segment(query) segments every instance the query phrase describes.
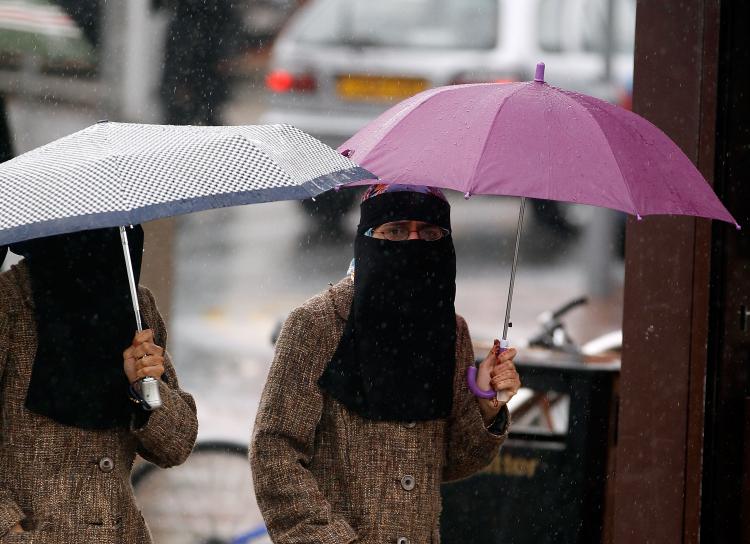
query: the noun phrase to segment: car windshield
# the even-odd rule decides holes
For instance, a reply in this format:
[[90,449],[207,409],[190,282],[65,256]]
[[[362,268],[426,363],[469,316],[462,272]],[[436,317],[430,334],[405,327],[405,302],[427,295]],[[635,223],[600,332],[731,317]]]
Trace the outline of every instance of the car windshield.
[[418,48],[481,49],[493,48],[497,42],[498,16],[498,0],[321,0],[312,5],[295,27],[296,39],[304,43],[327,45],[348,45],[354,47],[395,47]]

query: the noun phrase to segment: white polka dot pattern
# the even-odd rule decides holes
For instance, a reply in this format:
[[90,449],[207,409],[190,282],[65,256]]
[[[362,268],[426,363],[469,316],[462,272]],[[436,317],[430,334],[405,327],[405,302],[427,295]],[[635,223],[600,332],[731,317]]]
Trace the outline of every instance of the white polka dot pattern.
[[150,219],[216,207],[309,197],[346,182],[373,176],[318,140],[289,125],[222,126],[214,127],[152,125],[102,122],[0,164],[0,244],[62,232],[140,222]]

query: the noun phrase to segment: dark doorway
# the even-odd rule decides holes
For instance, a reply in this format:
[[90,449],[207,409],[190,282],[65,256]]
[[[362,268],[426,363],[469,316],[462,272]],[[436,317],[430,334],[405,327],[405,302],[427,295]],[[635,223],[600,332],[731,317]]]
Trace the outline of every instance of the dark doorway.
[[[738,233],[715,226],[713,236],[710,350],[707,380],[706,432],[705,436],[701,541],[706,543],[721,542],[750,542],[750,395],[750,237],[746,231]],[[745,230],[750,228],[750,74],[746,71],[750,63],[750,35],[746,29],[750,16],[750,4],[744,0],[722,1],[720,58],[718,77],[717,131],[715,187],[726,203],[730,202],[735,216]]]

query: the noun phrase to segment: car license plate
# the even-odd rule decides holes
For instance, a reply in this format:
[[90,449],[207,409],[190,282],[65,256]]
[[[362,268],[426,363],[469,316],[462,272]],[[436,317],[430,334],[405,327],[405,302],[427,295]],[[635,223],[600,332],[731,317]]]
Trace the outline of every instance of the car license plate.
[[427,89],[427,80],[416,78],[370,76],[356,76],[348,75],[339,77],[337,81],[337,90],[340,97],[347,100],[356,101],[392,101],[404,99]]

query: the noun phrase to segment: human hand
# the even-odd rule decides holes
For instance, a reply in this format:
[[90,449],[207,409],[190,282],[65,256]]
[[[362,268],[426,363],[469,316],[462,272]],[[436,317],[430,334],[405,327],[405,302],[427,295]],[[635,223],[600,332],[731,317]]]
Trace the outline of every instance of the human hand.
[[499,340],[495,340],[492,348],[479,367],[477,375],[477,385],[484,390],[504,391],[503,400],[489,399],[478,399],[485,424],[490,424],[504,405],[517,393],[521,386],[520,378],[514,365],[513,360],[517,353],[516,348],[511,348],[501,351]]
[[164,349],[153,342],[153,330],[147,329],[135,334],[132,344],[123,353],[124,367],[124,371],[128,379],[131,384],[138,380],[147,376],[159,379],[165,371],[164,364]]

